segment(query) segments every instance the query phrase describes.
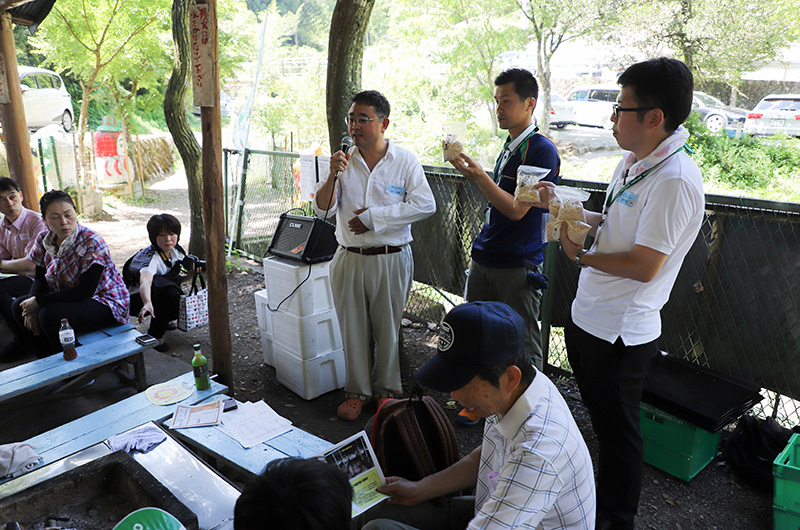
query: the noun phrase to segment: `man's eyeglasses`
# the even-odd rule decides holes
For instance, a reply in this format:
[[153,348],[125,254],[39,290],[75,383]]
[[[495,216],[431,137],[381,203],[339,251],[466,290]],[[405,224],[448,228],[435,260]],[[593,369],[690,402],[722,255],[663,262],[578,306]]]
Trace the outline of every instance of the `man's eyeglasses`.
[[654,110],[659,107],[631,107],[627,108],[619,107],[619,104],[612,104],[612,113],[615,118],[619,118],[619,113],[623,112],[644,111]]
[[371,121],[380,119],[377,117],[368,118],[364,117],[355,117],[357,118],[349,117],[345,117],[344,120],[345,124],[349,126],[352,125],[357,124],[362,127],[367,125]]

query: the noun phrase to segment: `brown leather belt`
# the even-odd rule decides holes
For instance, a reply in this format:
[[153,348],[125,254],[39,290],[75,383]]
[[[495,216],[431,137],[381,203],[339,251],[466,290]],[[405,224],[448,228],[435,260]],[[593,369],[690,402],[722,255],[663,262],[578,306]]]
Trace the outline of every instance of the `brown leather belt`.
[[394,253],[402,251],[402,247],[398,247],[394,246],[384,245],[385,246],[373,247],[344,247],[347,251],[363,255],[380,255]]

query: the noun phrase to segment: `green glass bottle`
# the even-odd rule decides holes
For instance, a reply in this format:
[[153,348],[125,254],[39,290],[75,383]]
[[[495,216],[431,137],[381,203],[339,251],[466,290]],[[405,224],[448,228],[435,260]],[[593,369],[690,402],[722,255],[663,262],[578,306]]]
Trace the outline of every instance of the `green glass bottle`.
[[202,354],[200,344],[193,344],[194,356],[191,362],[193,368],[196,390],[207,390],[210,386],[210,381],[208,371],[208,361]]

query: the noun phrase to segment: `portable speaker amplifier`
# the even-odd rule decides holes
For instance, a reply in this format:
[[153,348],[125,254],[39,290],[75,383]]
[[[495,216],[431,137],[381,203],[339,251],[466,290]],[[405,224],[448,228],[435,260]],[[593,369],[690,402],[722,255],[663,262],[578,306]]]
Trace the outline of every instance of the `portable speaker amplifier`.
[[310,217],[294,215],[284,213],[282,214],[268,250],[269,253],[284,258],[309,263],[316,263],[332,259],[338,245],[334,234],[335,226],[331,223],[317,217]]

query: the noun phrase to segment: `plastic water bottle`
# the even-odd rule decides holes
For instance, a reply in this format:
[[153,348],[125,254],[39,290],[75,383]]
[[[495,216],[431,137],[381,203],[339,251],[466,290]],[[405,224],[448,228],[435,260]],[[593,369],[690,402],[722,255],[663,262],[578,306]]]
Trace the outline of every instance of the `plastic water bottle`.
[[75,346],[75,334],[73,328],[68,324],[68,319],[61,319],[61,326],[59,332],[59,337],[62,347],[64,360],[70,361],[77,358],[77,352]]
[[208,363],[206,357],[202,356],[200,344],[193,344],[194,356],[191,362],[193,368],[196,390],[204,390],[210,388],[210,381],[208,371]]

